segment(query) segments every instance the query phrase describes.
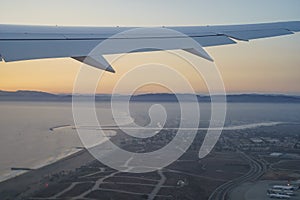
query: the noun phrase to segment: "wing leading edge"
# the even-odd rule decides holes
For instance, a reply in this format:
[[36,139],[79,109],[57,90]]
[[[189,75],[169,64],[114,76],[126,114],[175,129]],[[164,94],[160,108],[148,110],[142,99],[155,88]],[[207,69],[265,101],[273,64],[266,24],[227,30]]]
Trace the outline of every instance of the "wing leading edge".
[[[114,70],[104,58],[102,55],[120,53],[125,53],[120,42],[120,48],[112,50],[108,49],[100,55],[89,57],[90,52],[100,43],[114,35],[120,33],[118,41],[129,39],[137,42],[140,40],[150,40],[147,42],[168,41],[168,46],[166,50],[182,49],[186,51],[209,60],[213,59],[206,53],[204,49],[192,49],[183,43],[172,42],[175,36],[169,34],[155,35],[150,38],[146,35],[137,35],[128,39],[125,34],[123,37],[121,32],[133,29],[128,27],[80,27],[38,26],[6,25],[0,25],[0,61],[5,60],[3,61],[7,62],[36,59],[70,57],[87,64],[103,70],[114,72]],[[203,47],[217,46],[221,45],[236,44],[235,40],[242,41],[247,41],[255,39],[272,37],[292,34],[300,31],[300,21],[296,22],[283,22],[256,24],[218,26],[169,27],[166,28],[180,32],[186,35],[186,37],[191,37]],[[152,51],[148,49],[143,51]],[[141,53],[143,50],[139,50]]]

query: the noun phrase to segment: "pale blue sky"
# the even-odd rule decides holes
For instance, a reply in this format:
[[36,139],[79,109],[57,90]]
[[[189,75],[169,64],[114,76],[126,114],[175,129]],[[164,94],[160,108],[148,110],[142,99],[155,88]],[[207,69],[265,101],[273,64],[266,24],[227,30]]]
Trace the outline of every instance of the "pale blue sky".
[[192,25],[215,24],[244,23],[293,20],[300,20],[300,16],[299,12],[300,4],[300,0],[230,0],[216,0],[212,1],[204,0],[126,0],[65,0],[53,0],[49,1],[41,0],[27,0],[25,1],[15,0],[1,2],[0,23],[27,24],[73,25],[103,25],[107,26],[124,25],[142,26],[165,25]]

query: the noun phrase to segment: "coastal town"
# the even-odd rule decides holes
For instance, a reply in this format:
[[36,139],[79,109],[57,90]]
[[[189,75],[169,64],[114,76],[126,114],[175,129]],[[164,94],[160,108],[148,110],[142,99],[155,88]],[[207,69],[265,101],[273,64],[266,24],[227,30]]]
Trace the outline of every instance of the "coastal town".
[[[296,189],[300,184],[300,171],[298,167],[300,163],[299,134],[300,126],[296,124],[283,124],[274,126],[239,130],[224,130],[220,139],[212,152],[203,159],[198,159],[198,152],[205,135],[205,131],[199,131],[194,141],[188,150],[176,161],[167,167],[153,172],[136,174],[118,171],[108,167],[91,157],[85,160],[85,164],[72,170],[66,170],[50,173],[38,181],[38,187],[32,188],[28,185],[26,190],[18,194],[13,194],[6,191],[7,199],[12,195],[20,199],[129,199],[195,199],[201,195],[204,199],[247,199],[245,195],[254,195],[256,199],[278,198],[282,195],[288,196],[289,199],[298,199],[300,195],[297,189],[290,192],[276,188],[275,185],[284,186],[293,185]],[[124,137],[121,131],[110,139],[124,149],[135,152],[151,151],[160,148],[172,140],[176,133],[175,130],[163,130],[154,137],[142,139]],[[60,165],[64,165],[64,162],[74,162],[83,156],[73,156],[67,161],[61,161]],[[42,169],[31,171],[24,175],[33,174]],[[87,157],[88,152],[83,149],[82,153]],[[284,130],[286,134],[279,134]],[[22,179],[22,175],[15,179]],[[126,167],[130,167],[130,161]],[[260,188],[255,190],[252,188]]]

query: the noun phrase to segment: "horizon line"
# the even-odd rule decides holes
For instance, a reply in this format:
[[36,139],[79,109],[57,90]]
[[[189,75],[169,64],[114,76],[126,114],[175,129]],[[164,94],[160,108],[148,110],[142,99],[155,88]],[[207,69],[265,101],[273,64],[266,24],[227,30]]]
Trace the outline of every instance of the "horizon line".
[[[121,94],[101,93],[97,93],[93,94],[89,93],[76,93],[75,95],[111,95],[125,96],[132,95],[130,96],[147,95],[160,95],[164,94],[183,95],[201,95],[206,96],[223,95],[219,93],[210,94],[206,93],[185,93],[177,92],[179,93],[157,92],[144,92],[146,93],[130,94]],[[255,92],[227,92],[223,94],[226,95],[271,95],[275,95],[294,96],[300,96],[300,92],[298,93],[281,93]],[[54,95],[73,95],[75,94],[73,93],[60,93],[50,92],[39,90],[1,90],[0,88],[0,92],[37,92],[46,93]]]

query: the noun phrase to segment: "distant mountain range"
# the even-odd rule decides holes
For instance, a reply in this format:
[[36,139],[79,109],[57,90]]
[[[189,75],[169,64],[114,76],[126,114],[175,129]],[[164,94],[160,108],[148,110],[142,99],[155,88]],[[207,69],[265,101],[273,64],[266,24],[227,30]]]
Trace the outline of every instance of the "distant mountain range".
[[[53,94],[44,92],[34,91],[29,91],[23,90],[14,92],[4,91],[0,91],[0,101],[72,101],[72,95]],[[268,94],[231,94],[226,96],[228,102],[254,102],[284,103],[300,103],[300,96],[282,95],[278,94],[274,95]],[[177,94],[176,98],[176,94],[158,93],[152,94],[144,94],[131,96],[130,99],[131,101],[140,102],[176,102],[178,96],[178,99],[185,101],[190,101],[193,99],[193,95],[189,94]],[[96,95],[96,101],[110,101],[112,95]],[[197,100],[200,102],[210,102],[211,100],[210,96],[204,95],[197,95]],[[130,98],[125,95],[119,95],[115,98],[121,101]],[[217,100],[219,96],[215,95]],[[85,95],[79,95],[83,97]]]
[[15,92],[5,91],[1,91],[0,89],[0,101],[45,101],[49,100],[49,101],[53,100],[57,100],[55,101],[62,99],[62,100],[65,99],[66,96],[61,95],[57,95],[49,93],[37,91],[32,91],[20,90]]
[[[230,95],[226,95],[227,102],[278,102],[285,103],[283,102],[290,103],[300,103],[300,96],[277,95],[261,94],[228,94]],[[130,98],[134,101],[167,101],[165,102],[172,101],[177,101],[176,95],[172,94],[145,94],[141,95],[137,95]],[[200,102],[209,102],[211,101],[211,97],[207,95],[197,95],[197,100]],[[178,94],[179,98],[183,100],[184,101],[191,101],[193,97],[192,95],[188,94]],[[219,97],[221,96],[215,95],[215,101],[219,101]]]

